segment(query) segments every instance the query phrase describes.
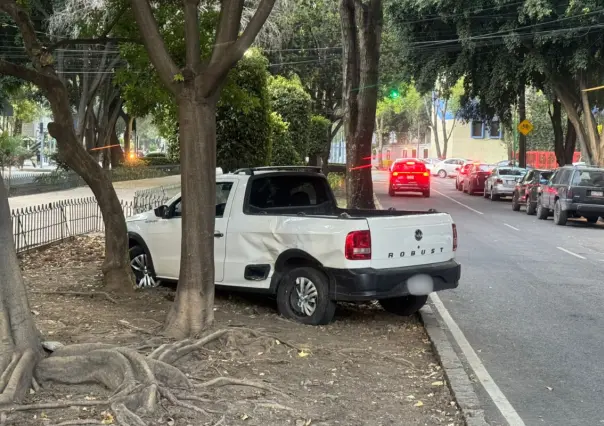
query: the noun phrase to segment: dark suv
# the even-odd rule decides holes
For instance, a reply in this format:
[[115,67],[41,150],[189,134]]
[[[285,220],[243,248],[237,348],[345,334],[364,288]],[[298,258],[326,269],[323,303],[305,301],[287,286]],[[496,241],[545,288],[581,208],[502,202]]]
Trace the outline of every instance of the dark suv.
[[604,168],[580,166],[565,166],[556,170],[547,184],[540,187],[537,203],[537,217],[544,221],[553,211],[554,223],[558,225],[565,225],[568,218],[584,217],[588,223],[596,223],[599,217],[604,215]]
[[519,211],[522,205],[526,205],[526,211],[527,215],[533,215],[536,213],[539,190],[539,186],[547,183],[554,172],[550,170],[543,170],[531,169],[533,170],[528,170],[524,177],[515,186],[512,201],[512,211]]

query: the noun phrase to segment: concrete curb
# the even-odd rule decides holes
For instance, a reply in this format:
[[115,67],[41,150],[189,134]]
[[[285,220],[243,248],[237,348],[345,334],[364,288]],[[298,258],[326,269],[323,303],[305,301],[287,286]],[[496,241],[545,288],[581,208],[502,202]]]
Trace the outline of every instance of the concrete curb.
[[467,426],[489,426],[484,417],[484,411],[481,406],[473,384],[469,378],[463,365],[459,357],[455,351],[444,330],[445,326],[440,324],[430,305],[425,305],[420,311],[420,317],[428,335],[433,347],[447,378],[448,385],[461,411],[464,420]]
[[[432,345],[446,376],[448,385],[461,411],[464,421],[467,426],[489,426],[484,417],[484,411],[481,406],[473,384],[469,378],[461,361],[448,338],[447,334],[445,333],[446,325],[440,323],[429,305],[425,305],[419,312],[421,320],[432,344]],[[383,207],[374,193],[374,201],[377,209],[383,210]]]

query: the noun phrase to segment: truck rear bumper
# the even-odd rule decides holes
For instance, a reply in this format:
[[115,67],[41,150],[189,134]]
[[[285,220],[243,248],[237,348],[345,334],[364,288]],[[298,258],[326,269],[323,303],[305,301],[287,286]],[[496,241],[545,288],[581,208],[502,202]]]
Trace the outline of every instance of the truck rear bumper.
[[409,295],[420,295],[458,287],[462,267],[454,260],[434,264],[399,268],[395,268],[379,270],[371,268],[349,269],[338,269],[326,268],[326,272],[335,280],[330,293],[332,300],[343,301],[361,301],[383,299]]
[[574,212],[578,214],[590,214],[594,215],[595,214],[604,215],[604,205],[598,204],[586,204],[562,202],[562,210]]

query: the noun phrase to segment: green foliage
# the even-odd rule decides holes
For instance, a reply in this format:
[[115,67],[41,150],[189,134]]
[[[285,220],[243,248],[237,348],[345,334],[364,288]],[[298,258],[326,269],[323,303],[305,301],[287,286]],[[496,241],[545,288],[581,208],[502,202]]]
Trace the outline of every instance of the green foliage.
[[345,192],[345,178],[344,174],[338,173],[329,173],[327,177],[329,184],[331,188],[334,192]]
[[0,135],[0,170],[6,167],[17,166],[19,163],[19,157],[27,156],[32,154],[23,146],[23,142],[22,137],[10,136],[5,132]]
[[[305,90],[299,78],[295,76],[290,79],[280,76],[269,78],[269,91],[273,111],[277,112],[288,125],[289,136],[297,153],[303,158],[309,155],[310,127],[312,101],[310,96]],[[273,144],[273,149],[278,148]]]
[[233,170],[244,167],[252,167],[266,165],[270,159],[269,137],[270,129],[270,105],[268,87],[268,60],[256,50],[251,50],[237,65],[230,75],[229,90],[225,90],[219,104],[217,114],[217,164],[225,170]]
[[290,137],[289,124],[283,120],[279,114],[275,112],[272,112],[269,117],[270,129],[269,135],[270,145],[270,165],[276,166],[283,165],[302,165],[302,160],[295,148]]
[[[526,105],[527,119],[530,120],[534,127],[533,131],[526,137],[527,151],[554,151],[554,133],[551,120],[549,114],[552,103],[541,91],[528,91],[526,97]],[[565,116],[562,121],[564,127],[566,123],[566,117]]]
[[320,115],[313,115],[310,122],[309,137],[309,147],[308,151],[310,156],[320,155],[323,151],[327,142],[331,142],[329,139],[331,124],[330,120]]

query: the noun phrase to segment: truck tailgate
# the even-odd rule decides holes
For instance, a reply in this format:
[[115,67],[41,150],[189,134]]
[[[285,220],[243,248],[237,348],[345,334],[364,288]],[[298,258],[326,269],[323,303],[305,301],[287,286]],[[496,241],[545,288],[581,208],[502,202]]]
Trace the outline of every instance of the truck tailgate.
[[446,213],[432,213],[430,214],[417,214],[402,216],[368,217],[367,219],[371,235],[371,267],[378,269],[405,267],[435,263],[447,261],[455,257],[453,249],[453,242],[452,217]]

